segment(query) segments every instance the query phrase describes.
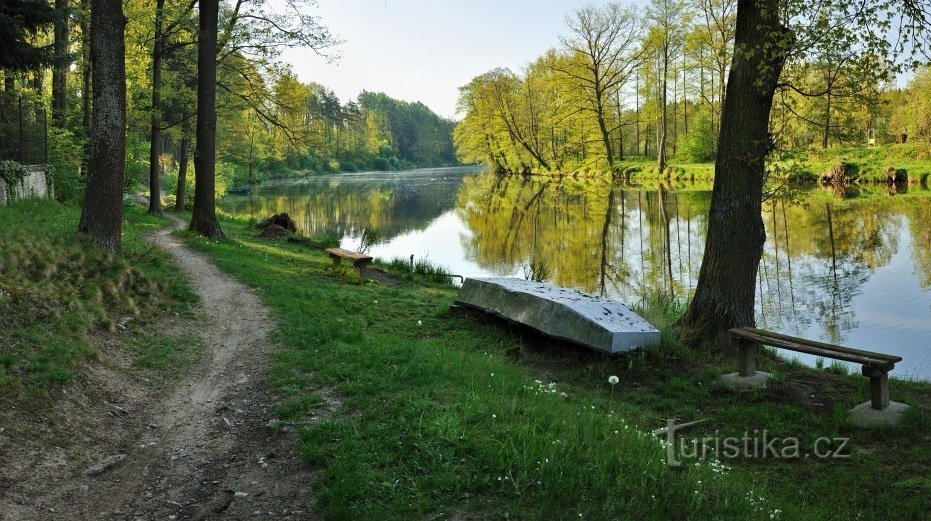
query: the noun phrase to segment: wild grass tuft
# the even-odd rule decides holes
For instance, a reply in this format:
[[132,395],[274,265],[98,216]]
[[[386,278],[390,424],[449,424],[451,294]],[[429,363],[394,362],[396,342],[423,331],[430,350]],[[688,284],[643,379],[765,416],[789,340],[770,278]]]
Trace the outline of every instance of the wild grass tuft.
[[129,319],[143,320],[160,311],[185,311],[195,297],[175,266],[169,262],[165,254],[153,249],[143,241],[142,235],[163,226],[165,222],[145,216],[140,210],[129,209],[125,215],[132,224],[124,227],[124,257],[114,257],[82,241],[75,232],[79,215],[78,209],[46,200],[25,200],[0,210],[0,320],[0,389],[39,390],[44,384],[65,382],[70,378],[72,366],[93,354],[86,337],[88,330],[97,329],[115,332],[119,324]]

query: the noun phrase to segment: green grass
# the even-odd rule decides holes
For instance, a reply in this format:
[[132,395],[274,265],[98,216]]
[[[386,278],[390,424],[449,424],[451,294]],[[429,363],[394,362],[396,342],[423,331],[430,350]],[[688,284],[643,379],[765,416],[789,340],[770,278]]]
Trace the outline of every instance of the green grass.
[[[197,300],[187,282],[166,254],[154,249],[142,240],[145,235],[165,225],[166,221],[148,217],[139,208],[127,208],[123,239],[124,256],[115,258],[81,241],[76,232],[80,209],[47,200],[26,200],[0,209],[0,370],[0,389],[8,396],[36,397],[43,394],[49,386],[62,384],[71,378],[73,368],[98,354],[87,338],[94,331],[114,332],[127,330],[129,338],[153,333],[145,329],[151,320],[168,313],[189,314],[190,305]],[[146,364],[162,364],[155,360],[170,355],[149,353]]]
[[[324,254],[287,244],[252,240],[242,221],[222,224],[230,239],[218,242],[186,235],[190,245],[209,254],[219,266],[255,288],[280,322],[274,334],[279,346],[270,378],[282,399],[281,419],[300,426],[301,449],[309,464],[322,469],[312,490],[325,519],[852,519],[921,519],[931,506],[926,475],[931,456],[928,384],[894,382],[893,397],[915,406],[900,428],[863,431],[846,426],[843,412],[866,398],[866,379],[819,372],[790,363],[762,362],[777,377],[769,390],[738,394],[718,385],[718,374],[735,369],[732,359],[692,351],[666,335],[664,347],[617,359],[551,342],[500,323],[447,312],[456,290],[446,285],[405,283],[391,288],[360,282],[345,272],[334,270]],[[844,460],[734,460],[727,468],[693,461],[682,471],[668,470],[663,449],[647,432],[664,424],[665,418],[708,419],[693,435],[735,435],[765,429],[777,436],[796,436],[808,447],[820,436],[850,436],[851,459]],[[682,309],[673,302],[661,302],[651,318],[668,325]],[[607,384],[610,374],[621,378],[617,386]]]

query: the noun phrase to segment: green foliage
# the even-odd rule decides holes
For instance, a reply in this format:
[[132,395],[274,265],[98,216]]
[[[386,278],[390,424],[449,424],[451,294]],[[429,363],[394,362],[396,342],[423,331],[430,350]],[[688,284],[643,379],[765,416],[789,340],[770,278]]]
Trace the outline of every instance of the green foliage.
[[431,261],[426,257],[412,259],[396,258],[386,261],[378,260],[379,264],[383,264],[391,273],[411,279],[417,279],[443,285],[448,285],[452,284],[452,277],[447,268],[436,264]]
[[381,234],[376,228],[367,227],[363,229],[360,241],[360,244],[357,250],[359,254],[367,254],[373,245],[377,243],[381,237]]
[[16,191],[18,186],[28,174],[27,169],[18,162],[10,160],[0,161],[0,179],[5,183],[6,193],[6,200],[8,204],[16,201]]
[[84,193],[84,179],[80,173],[84,142],[68,130],[55,127],[48,127],[48,163],[54,172],[54,192],[57,200],[68,203],[81,201]]
[[712,129],[710,116],[707,110],[702,110],[690,123],[693,129],[686,137],[682,152],[685,157],[691,162],[698,163],[712,162],[715,158],[717,146],[717,134]]

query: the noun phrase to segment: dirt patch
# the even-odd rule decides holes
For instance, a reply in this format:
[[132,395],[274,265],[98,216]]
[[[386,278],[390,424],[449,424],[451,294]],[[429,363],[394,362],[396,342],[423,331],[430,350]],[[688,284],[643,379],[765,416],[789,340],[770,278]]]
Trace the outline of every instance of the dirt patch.
[[395,287],[399,285],[399,281],[395,278],[383,270],[378,268],[367,268],[365,271],[365,277],[383,286],[390,287]]
[[293,233],[297,233],[297,227],[296,222],[292,219],[288,213],[280,213],[272,216],[261,222],[256,224],[256,227],[263,229],[273,226],[278,226]]
[[271,224],[271,225],[264,227],[260,233],[255,238],[266,240],[278,240],[289,237],[290,233],[288,230],[276,224]]
[[[275,429],[272,421],[277,400],[267,387],[268,335],[273,323],[268,311],[248,288],[219,270],[207,258],[187,248],[182,241],[163,230],[152,241],[172,254],[187,276],[191,278],[204,306],[200,318],[178,326],[196,330],[205,344],[201,356],[184,380],[161,393],[145,380],[124,370],[128,361],[117,336],[96,338],[101,353],[99,361],[77,375],[73,384],[55,392],[47,417],[26,419],[35,414],[31,410],[12,411],[10,424],[30,427],[0,433],[0,520],[194,519],[316,519],[308,489],[311,473],[297,455],[294,430]],[[119,453],[127,457],[93,478],[83,474],[87,468]]]

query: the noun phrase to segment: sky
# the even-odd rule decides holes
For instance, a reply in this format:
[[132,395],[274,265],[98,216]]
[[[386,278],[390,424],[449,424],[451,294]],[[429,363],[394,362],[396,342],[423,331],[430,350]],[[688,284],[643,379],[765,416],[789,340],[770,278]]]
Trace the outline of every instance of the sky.
[[608,0],[320,0],[315,14],[343,43],[334,50],[342,57],[332,65],[304,48],[288,50],[283,56],[302,82],[314,81],[331,89],[345,102],[356,97],[363,90],[385,93],[397,99],[422,102],[441,116],[455,118],[458,87],[467,83],[474,77],[497,67],[507,67],[517,70],[551,48],[559,45],[559,35],[565,32],[564,17],[576,8],[589,4],[607,4]]

